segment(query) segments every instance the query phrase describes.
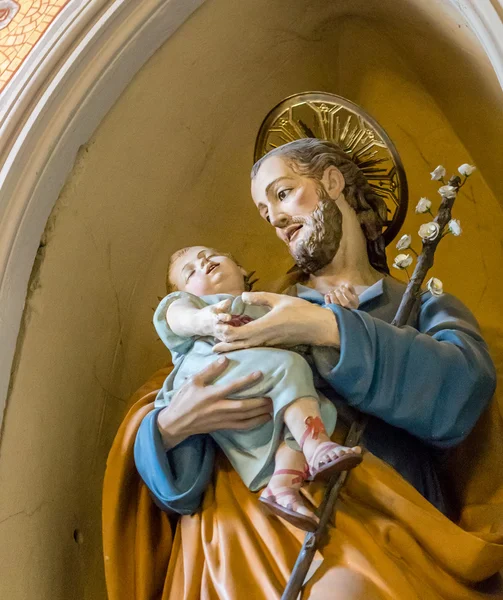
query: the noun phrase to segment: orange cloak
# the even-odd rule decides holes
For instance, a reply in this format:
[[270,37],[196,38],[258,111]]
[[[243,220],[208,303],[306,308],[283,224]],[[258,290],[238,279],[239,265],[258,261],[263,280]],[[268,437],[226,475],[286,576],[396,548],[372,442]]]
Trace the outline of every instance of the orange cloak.
[[[163,369],[138,391],[116,437],[108,459],[103,495],[103,537],[106,580],[110,600],[238,600],[245,598],[272,600],[280,598],[303,540],[303,533],[274,517],[267,516],[259,505],[258,496],[247,489],[222,455],[218,458],[213,482],[206,492],[202,508],[194,516],[170,517],[157,508],[135,469],[133,451],[135,436],[142,419],[152,408],[156,393],[169,371]],[[361,600],[371,593],[386,600],[480,600],[484,598],[503,598],[501,582],[494,582],[500,591],[484,591],[479,583],[503,569],[503,457],[501,451],[503,427],[499,405],[495,402],[458,453],[458,492],[465,502],[460,523],[455,524],[442,515],[388,465],[367,452],[363,463],[351,473],[338,501],[334,527],[330,528],[328,542],[321,551],[323,562],[307,585],[302,598],[333,598],[335,576],[343,568],[366,578]],[[307,492],[316,503],[322,500],[323,484],[312,483]]]

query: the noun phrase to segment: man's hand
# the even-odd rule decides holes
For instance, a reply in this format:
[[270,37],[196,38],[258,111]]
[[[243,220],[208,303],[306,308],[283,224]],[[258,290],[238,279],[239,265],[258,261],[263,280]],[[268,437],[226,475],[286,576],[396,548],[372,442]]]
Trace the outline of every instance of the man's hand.
[[357,309],[359,305],[359,299],[354,288],[351,284],[341,284],[324,296],[325,302],[327,304],[336,304],[349,309]]
[[225,330],[222,334],[223,341],[214,346],[214,352],[224,352],[251,347],[272,346],[293,346],[303,344],[338,347],[340,341],[336,319],[332,312],[302,299],[285,295],[262,292],[247,292],[242,294],[243,301],[248,304],[267,306],[272,309],[266,315],[250,323],[240,327],[225,326]]
[[166,449],[172,448],[191,435],[211,432],[222,429],[243,430],[253,428],[272,419],[272,401],[268,398],[250,398],[242,400],[228,400],[228,396],[244,390],[257,383],[262,377],[262,372],[257,372],[238,379],[232,383],[224,385],[212,384],[215,379],[224,372],[228,365],[228,358],[222,357],[184,383],[173,397],[169,406],[158,413],[157,422]]

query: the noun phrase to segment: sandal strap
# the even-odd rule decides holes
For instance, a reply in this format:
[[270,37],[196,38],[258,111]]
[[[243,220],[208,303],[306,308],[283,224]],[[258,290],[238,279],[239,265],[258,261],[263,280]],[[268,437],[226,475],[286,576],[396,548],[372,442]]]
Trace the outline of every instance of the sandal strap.
[[339,444],[330,441],[320,444],[313,454],[310,461],[310,469],[318,469],[319,465],[314,467],[314,465],[318,460],[319,455],[335,447],[339,447]]
[[274,497],[276,498],[288,496],[296,497],[296,492],[289,489],[284,491],[273,494]]
[[297,476],[292,481],[293,484],[297,483],[301,483],[306,480],[310,473],[309,467],[306,462],[303,471],[292,469],[280,469],[275,471],[271,477],[274,477],[275,475],[288,474],[295,475]]
[[266,498],[271,500],[275,502],[277,498],[291,496],[297,501],[298,492],[289,488],[284,491],[276,493],[270,492],[266,492]]
[[326,431],[323,422],[319,416],[314,417],[310,416],[305,418],[306,429],[302,436],[299,445],[302,450],[305,442],[310,434],[314,440],[318,439],[320,433],[325,433]]

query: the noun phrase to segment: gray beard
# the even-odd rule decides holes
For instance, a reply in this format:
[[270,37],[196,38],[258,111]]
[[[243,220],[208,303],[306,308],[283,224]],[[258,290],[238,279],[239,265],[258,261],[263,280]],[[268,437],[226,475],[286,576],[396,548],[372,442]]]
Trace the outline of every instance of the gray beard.
[[298,267],[306,273],[313,274],[330,264],[338,251],[342,235],[342,215],[335,201],[329,198],[325,190],[319,190],[320,201],[309,217],[303,221],[303,229],[308,229],[308,234],[304,233],[304,237],[290,251]]

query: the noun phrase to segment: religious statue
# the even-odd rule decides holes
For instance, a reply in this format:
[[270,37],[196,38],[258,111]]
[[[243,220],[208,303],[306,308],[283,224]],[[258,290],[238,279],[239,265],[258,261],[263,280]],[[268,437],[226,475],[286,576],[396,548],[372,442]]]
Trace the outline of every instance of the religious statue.
[[[495,391],[495,369],[476,321],[466,307],[452,295],[436,293],[434,281],[416,301],[405,328],[391,326],[406,287],[389,275],[382,232],[388,216],[385,205],[353,160],[332,141],[307,137],[274,148],[254,164],[251,175],[251,194],[258,211],[285,243],[299,270],[297,281],[284,295],[250,291],[244,295],[249,310],[266,308],[243,323],[235,322],[228,297],[191,306],[201,312],[207,309],[207,334],[221,340],[210,349],[229,355],[247,349],[308,347],[316,373],[317,395],[370,418],[361,441],[366,450],[361,464],[352,471],[339,500],[337,519],[313,567],[303,597],[340,599],[489,598],[474,586],[503,567],[503,538],[486,532],[469,532],[454,524],[457,509],[438,469],[447,451],[467,437]],[[229,364],[215,355],[196,376],[166,388],[162,383],[140,392],[141,401],[120,432],[110,458],[104,496],[105,514],[114,515],[114,525],[105,523],[105,560],[109,598],[264,598],[280,598],[302,540],[298,529],[262,513],[257,496],[247,489],[215,446],[220,431],[236,433],[276,422],[276,408],[257,386],[257,375],[238,371],[239,379],[220,381]],[[193,249],[172,280],[178,288],[198,260],[204,276],[224,260],[203,247]],[[161,303],[160,319],[165,332],[178,337],[171,347],[182,352],[194,329],[173,326],[168,307]],[[131,477],[133,439],[137,468],[145,484],[132,500],[125,497]],[[334,445],[314,467],[320,469],[356,452]],[[135,575],[127,571],[126,538],[136,546]],[[313,481],[304,494],[316,507],[324,487]],[[357,311],[333,295],[342,291],[348,301],[354,288],[359,304]],[[302,435],[284,411],[284,420],[297,443]],[[237,410],[235,396],[250,402],[250,410]],[[194,287],[194,296],[218,292]],[[170,398],[151,410],[153,398]],[[229,293],[243,294],[243,282]],[[180,515],[173,538],[174,515]],[[290,501],[289,512],[301,505]],[[298,511],[312,521],[317,516]],[[334,440],[342,439],[336,428]]]

